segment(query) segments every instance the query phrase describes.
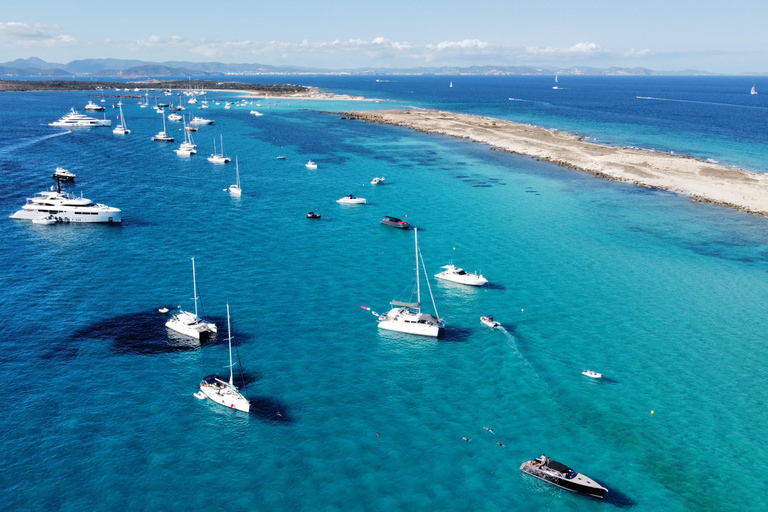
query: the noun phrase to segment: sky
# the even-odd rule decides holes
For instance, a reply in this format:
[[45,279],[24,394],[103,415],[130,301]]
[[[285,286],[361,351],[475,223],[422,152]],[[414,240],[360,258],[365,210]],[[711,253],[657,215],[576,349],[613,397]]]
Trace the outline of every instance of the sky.
[[4,1],[0,14],[0,62],[35,56],[50,62],[67,63],[75,59],[100,58],[136,59],[156,62],[175,61],[253,63],[341,69],[376,68],[405,68],[427,66],[518,65],[567,68],[573,66],[612,67],[642,67],[667,71],[697,70],[728,74],[768,72],[768,0],[693,1],[559,0],[384,0],[376,2],[342,0],[308,1],[213,1],[179,0],[121,2],[74,0]]

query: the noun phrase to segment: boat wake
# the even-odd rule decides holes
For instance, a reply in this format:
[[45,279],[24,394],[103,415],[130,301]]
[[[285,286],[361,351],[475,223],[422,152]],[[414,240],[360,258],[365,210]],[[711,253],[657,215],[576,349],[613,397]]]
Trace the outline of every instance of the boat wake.
[[759,106],[747,105],[734,104],[728,103],[714,102],[710,102],[694,100],[675,99],[654,97],[636,96],[636,99],[647,100],[659,101],[676,102],[698,104],[711,105],[742,108],[768,110],[768,108]]
[[12,153],[20,149],[22,149],[32,145],[52,138],[70,134],[72,133],[71,129],[63,132],[50,134],[36,138],[23,141],[17,144],[6,146],[0,149],[0,154]]

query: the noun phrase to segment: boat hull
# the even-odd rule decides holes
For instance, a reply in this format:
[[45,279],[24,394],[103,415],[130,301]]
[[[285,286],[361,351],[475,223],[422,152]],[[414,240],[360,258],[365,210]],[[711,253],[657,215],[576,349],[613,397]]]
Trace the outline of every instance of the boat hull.
[[73,210],[65,210],[60,208],[55,214],[49,211],[42,212],[40,211],[22,209],[14,213],[10,218],[21,220],[26,220],[45,219],[51,214],[57,222],[70,223],[121,223],[121,211],[117,209],[90,211],[90,208],[85,212]]
[[531,464],[534,461],[526,461],[519,467],[522,472],[539,479],[545,482],[569,491],[590,496],[599,499],[603,499],[608,490],[584,475],[577,473],[571,478],[560,477],[554,472],[543,471],[536,466]]
[[213,401],[225,407],[238,410],[244,412],[249,412],[250,408],[249,402],[240,394],[223,387],[219,388],[205,384],[200,384],[201,392],[207,397]]
[[175,332],[204,342],[216,335],[217,331],[215,324],[205,322],[201,320],[195,321],[195,315],[182,311],[174,316],[164,325],[169,329]]
[[482,277],[469,274],[462,276],[453,275],[445,273],[439,273],[435,275],[436,278],[452,282],[469,286],[475,286],[479,287],[485,285],[488,281]]
[[437,337],[440,335],[442,328],[438,326],[423,325],[400,322],[388,320],[379,321],[378,327],[381,329],[409,334],[431,337]]

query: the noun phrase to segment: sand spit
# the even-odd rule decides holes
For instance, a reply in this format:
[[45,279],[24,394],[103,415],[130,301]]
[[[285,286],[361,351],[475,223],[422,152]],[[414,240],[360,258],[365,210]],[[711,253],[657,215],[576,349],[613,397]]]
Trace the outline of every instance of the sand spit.
[[590,173],[602,178],[630,183],[641,186],[671,191],[693,197],[694,202],[703,201],[718,204],[742,211],[768,216],[768,175],[745,171],[687,157],[635,148],[608,146],[585,141],[583,136],[498,119],[433,110],[381,110],[345,112],[341,114],[342,118],[406,127],[418,131],[467,139],[491,145],[491,150],[499,150],[547,161],[566,167]]

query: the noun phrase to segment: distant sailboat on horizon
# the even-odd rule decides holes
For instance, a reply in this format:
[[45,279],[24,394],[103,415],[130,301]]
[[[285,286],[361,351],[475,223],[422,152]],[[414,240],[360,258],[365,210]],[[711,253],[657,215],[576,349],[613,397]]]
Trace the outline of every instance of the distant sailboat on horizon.
[[753,84],[753,87],[751,89],[751,95],[757,95],[758,93],[756,92],[756,88]]
[[449,85],[449,88],[452,88],[453,87],[452,80]]
[[[557,84],[558,82],[558,75],[556,72],[555,81]],[[556,90],[560,88],[556,85],[557,86],[553,86],[553,90],[554,89]]]

